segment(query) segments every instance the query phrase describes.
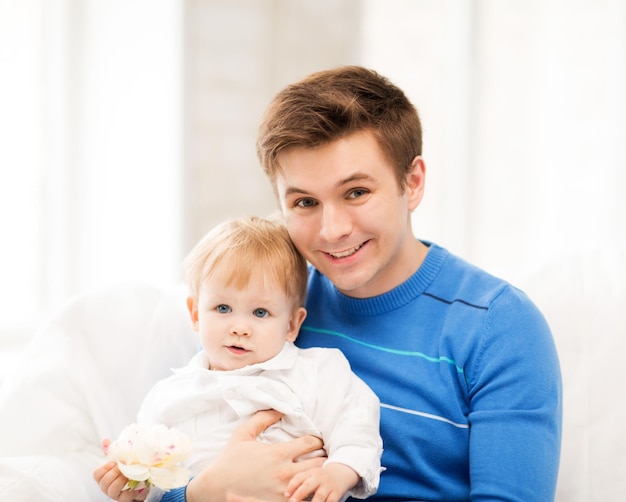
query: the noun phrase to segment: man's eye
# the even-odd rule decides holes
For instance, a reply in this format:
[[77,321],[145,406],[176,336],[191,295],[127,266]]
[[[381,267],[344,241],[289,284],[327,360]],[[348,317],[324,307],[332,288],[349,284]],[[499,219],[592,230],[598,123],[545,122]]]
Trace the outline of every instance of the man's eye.
[[299,207],[304,208],[312,207],[316,205],[316,203],[314,199],[304,198],[296,201],[295,206]]
[[266,309],[260,308],[258,308],[253,311],[253,315],[257,317],[262,318],[266,317],[270,314],[269,313]]
[[348,197],[353,199],[361,197],[366,194],[370,192],[369,191],[365,189],[360,188],[358,189],[353,190],[349,193]]
[[231,308],[227,305],[223,304],[216,306],[216,310],[220,313],[227,313],[231,312]]

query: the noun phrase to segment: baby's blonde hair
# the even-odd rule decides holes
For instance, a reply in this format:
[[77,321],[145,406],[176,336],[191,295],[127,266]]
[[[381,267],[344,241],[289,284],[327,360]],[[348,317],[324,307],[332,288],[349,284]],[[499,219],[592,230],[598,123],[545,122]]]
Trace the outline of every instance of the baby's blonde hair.
[[257,217],[245,217],[226,221],[215,227],[200,240],[185,259],[184,264],[186,281],[192,296],[197,300],[202,282],[209,279],[217,270],[226,267],[230,272],[228,286],[242,288],[247,285],[252,275],[259,272],[276,284],[289,296],[293,298],[296,307],[303,306],[306,295],[307,279],[307,262],[294,246],[284,225],[276,219],[270,220]]

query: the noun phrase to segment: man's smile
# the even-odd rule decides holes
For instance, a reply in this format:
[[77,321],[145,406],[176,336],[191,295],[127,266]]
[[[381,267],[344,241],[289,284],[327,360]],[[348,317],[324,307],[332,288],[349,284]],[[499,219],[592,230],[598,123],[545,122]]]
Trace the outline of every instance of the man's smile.
[[339,259],[341,258],[345,258],[354,254],[360,249],[367,243],[367,241],[365,242],[360,244],[349,249],[343,251],[335,252],[327,252],[325,253],[331,256],[331,257]]

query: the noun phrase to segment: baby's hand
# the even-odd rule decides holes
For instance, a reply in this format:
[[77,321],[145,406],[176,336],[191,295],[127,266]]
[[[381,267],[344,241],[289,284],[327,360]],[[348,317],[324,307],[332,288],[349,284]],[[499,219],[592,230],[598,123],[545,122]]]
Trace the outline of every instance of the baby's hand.
[[[115,462],[109,462],[94,470],[93,477],[98,484],[102,492],[111,499],[120,502],[144,501],[147,497],[149,489],[131,490],[123,490],[128,480],[121,472]],[[111,441],[106,439],[101,443],[105,454]]]
[[305,500],[311,500],[311,502],[338,502],[343,498],[346,493],[358,483],[360,479],[357,473],[351,468],[344,464],[336,463],[331,463],[321,467],[312,469],[295,475],[288,484],[285,496],[289,498],[289,502],[301,502]]

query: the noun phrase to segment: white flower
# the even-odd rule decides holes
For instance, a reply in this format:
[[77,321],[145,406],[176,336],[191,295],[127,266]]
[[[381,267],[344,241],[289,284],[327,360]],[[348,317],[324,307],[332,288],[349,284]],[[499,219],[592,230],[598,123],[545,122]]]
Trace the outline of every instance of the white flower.
[[191,440],[188,436],[173,428],[168,428],[163,425],[142,426],[135,424],[131,424],[124,429],[117,440],[110,444],[107,453],[107,459],[116,461],[120,470],[129,480],[125,489],[137,489],[153,485],[161,489],[166,490],[186,485],[190,476],[190,472],[179,464],[191,454]]

